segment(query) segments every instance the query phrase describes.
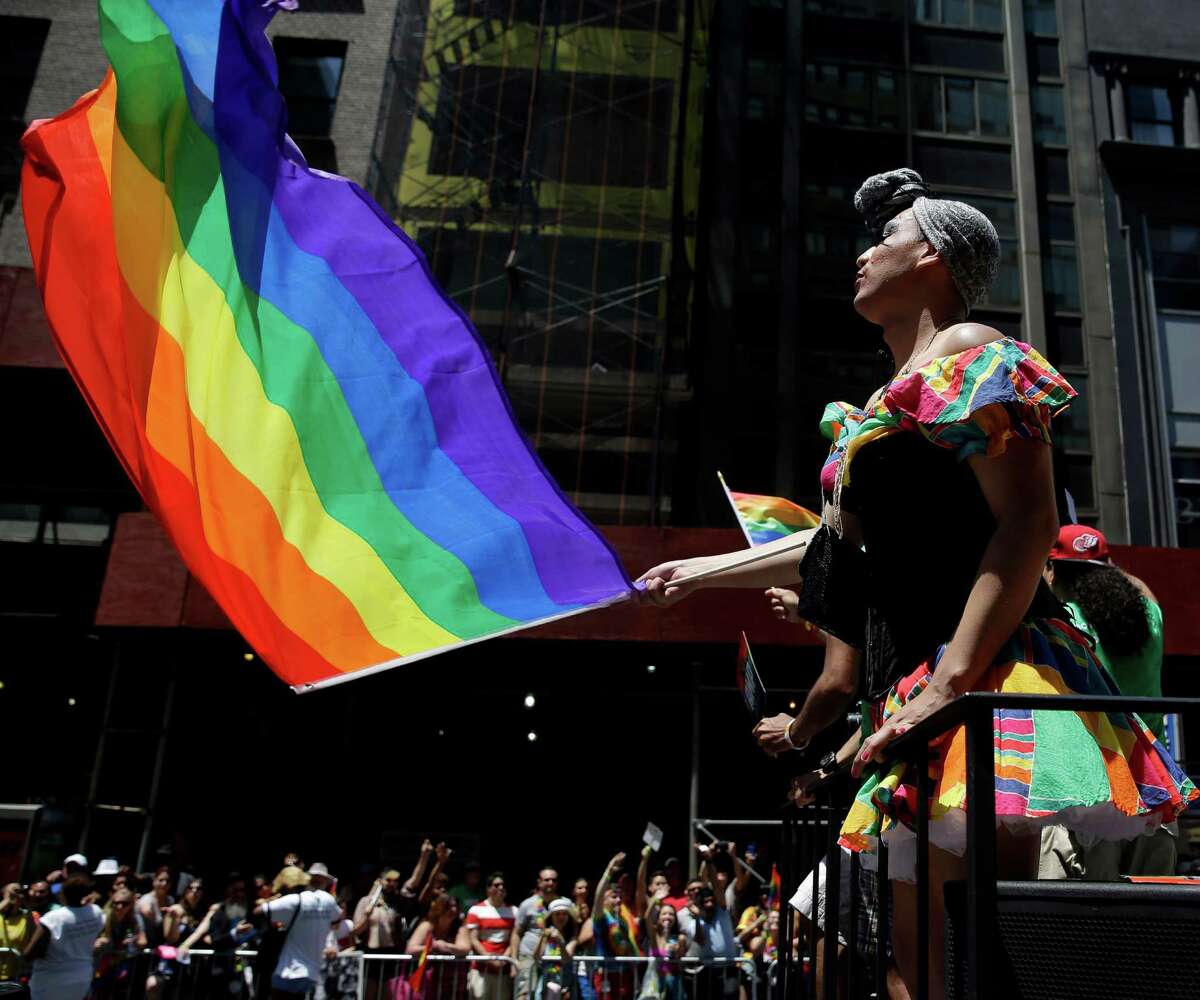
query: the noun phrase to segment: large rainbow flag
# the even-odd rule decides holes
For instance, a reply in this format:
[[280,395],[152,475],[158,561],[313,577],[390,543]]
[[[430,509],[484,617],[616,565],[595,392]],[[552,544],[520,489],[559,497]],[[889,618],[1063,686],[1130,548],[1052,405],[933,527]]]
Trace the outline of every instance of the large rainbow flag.
[[750,547],[761,545],[806,529],[819,527],[821,516],[784,498],[736,492],[729,490],[722,473],[718,471],[717,475],[731,505],[739,525]]
[[194,572],[265,662],[300,691],[623,599],[632,585],[615,555],[593,526],[566,500],[519,432],[486,350],[466,318],[436,285],[419,250],[360,188],[345,179],[309,169],[287,135],[273,51],[263,32],[275,9],[261,0],[100,0],[100,33],[112,69],[100,87],[56,119],[34,123],[24,137],[23,212],[46,313],[63,358],[129,474]]

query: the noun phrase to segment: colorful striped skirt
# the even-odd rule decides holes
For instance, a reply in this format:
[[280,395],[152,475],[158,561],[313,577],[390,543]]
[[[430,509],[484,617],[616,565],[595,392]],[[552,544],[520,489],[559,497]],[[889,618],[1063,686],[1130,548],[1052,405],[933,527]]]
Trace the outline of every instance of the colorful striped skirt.
[[[995,809],[998,823],[1020,832],[1059,823],[1073,830],[1084,842],[1130,839],[1175,819],[1200,793],[1138,716],[1130,714],[1039,710],[997,710],[994,714]],[[1106,695],[1119,693],[1105,671],[1097,664],[1086,637],[1064,621],[1044,619],[1022,623],[976,687],[980,691],[1029,694]],[[916,778],[908,762],[885,762],[868,772],[843,825],[840,840],[848,849],[873,853],[881,836],[889,849],[889,877],[912,882],[915,870]],[[930,839],[937,847],[961,855],[966,850],[966,726],[957,726],[931,746],[929,758],[931,784]],[[927,687],[945,647],[894,686],[883,701],[868,707],[863,720],[874,729]]]

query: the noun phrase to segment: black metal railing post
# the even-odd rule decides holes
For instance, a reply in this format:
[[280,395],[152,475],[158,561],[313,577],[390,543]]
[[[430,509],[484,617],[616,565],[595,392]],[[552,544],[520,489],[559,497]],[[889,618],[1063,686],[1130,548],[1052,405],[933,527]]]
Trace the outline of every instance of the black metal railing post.
[[994,712],[988,701],[972,706],[966,718],[967,734],[967,846],[968,862],[966,940],[967,962],[967,995],[972,998],[985,998],[992,984],[990,969],[995,941],[993,930],[996,912],[996,836],[994,746]]
[[[825,815],[826,825],[826,881],[824,915],[823,959],[822,966],[823,1000],[838,1000],[838,989],[839,973],[838,952],[840,925],[841,850],[838,844],[838,836],[840,825],[836,820],[834,797],[834,786],[826,787]],[[814,912],[819,910],[814,900]]]
[[917,1000],[929,1000],[929,950],[930,940],[929,913],[930,909],[929,862],[929,805],[930,791],[928,742],[920,742],[917,747],[915,766],[917,770],[917,855],[916,859],[918,951],[917,956]]

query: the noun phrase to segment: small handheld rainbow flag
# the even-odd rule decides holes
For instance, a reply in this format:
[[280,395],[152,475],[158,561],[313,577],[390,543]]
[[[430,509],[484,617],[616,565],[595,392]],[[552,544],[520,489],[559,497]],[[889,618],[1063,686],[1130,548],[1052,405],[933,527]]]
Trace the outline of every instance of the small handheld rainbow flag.
[[761,545],[819,525],[821,520],[819,515],[784,498],[730,491],[722,475],[718,470],[717,475],[735,513],[738,523],[751,547]]
[[767,904],[769,910],[779,911],[780,903],[782,895],[782,887],[781,876],[777,866],[773,864],[769,883]]

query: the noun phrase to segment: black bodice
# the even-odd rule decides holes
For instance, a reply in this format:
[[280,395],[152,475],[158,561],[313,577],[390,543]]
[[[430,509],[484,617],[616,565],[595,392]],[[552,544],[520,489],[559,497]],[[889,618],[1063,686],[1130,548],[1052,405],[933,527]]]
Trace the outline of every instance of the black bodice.
[[[862,446],[853,460],[852,482],[843,486],[841,507],[861,520],[865,552],[838,537],[825,525],[811,543],[802,562],[801,616],[864,652],[859,688],[863,697],[875,700],[951,638],[960,620],[984,554],[995,529],[995,519],[968,463],[916,433],[901,431]],[[1066,617],[1064,608],[1042,581],[1025,617]]]

